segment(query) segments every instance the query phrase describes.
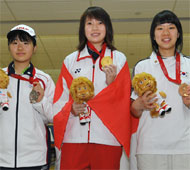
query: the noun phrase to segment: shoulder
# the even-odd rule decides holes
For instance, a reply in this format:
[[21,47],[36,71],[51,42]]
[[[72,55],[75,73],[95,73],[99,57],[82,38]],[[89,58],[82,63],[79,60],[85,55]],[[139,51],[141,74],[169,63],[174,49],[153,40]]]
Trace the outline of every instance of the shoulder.
[[190,56],[187,56],[181,53],[180,52],[181,59],[181,63],[185,65],[190,65]]
[[123,52],[116,50],[114,50],[113,53],[115,56],[122,58],[126,58],[126,56]]
[[77,51],[75,51],[66,56],[64,60],[70,60],[76,57],[77,58],[79,52]]
[[183,56],[185,60],[190,61],[190,56],[182,55]]
[[113,56],[114,60],[119,61],[123,63],[124,62],[126,62],[127,58],[125,54],[123,52],[116,50],[113,51]]
[[151,53],[151,55],[145,58],[140,60],[134,65],[132,73],[133,76],[137,73],[144,71],[148,72],[152,70],[152,66],[153,68],[155,63],[156,64],[155,62],[153,65],[153,61],[155,56],[154,57]]
[[36,68],[35,67],[36,73],[36,75],[34,75],[38,78],[42,79],[42,80],[47,82],[48,81],[52,80],[51,76],[43,71]]
[[135,64],[134,69],[136,67],[145,66],[149,65],[151,60],[151,56],[149,56],[145,58],[140,60]]
[[65,57],[64,62],[65,65],[67,65],[75,60],[77,60],[77,59],[79,52],[77,51],[75,51],[69,54],[69,55]]

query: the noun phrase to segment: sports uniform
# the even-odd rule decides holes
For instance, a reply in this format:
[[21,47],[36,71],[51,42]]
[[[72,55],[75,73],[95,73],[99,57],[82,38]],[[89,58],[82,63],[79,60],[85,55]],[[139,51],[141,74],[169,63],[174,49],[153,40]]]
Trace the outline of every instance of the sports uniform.
[[[190,109],[184,105],[181,97],[178,92],[179,85],[169,81],[165,76],[161,68],[155,52],[152,52],[150,57],[141,61],[137,63],[134,69],[134,75],[142,72],[146,72],[153,75],[157,81],[157,87],[158,91],[163,91],[167,94],[166,101],[172,108],[171,112],[167,114],[163,117],[153,118],[150,115],[150,111],[143,111],[142,116],[141,114],[139,125],[136,136],[137,144],[136,155],[148,154],[167,155],[190,154]],[[180,74],[181,82],[187,82],[188,79],[190,79],[190,58],[183,56],[180,52]],[[174,55],[173,57],[163,58],[163,61],[168,73],[171,78],[175,79],[176,73],[176,58]],[[134,100],[138,97],[133,91],[131,96]]]
[[[88,124],[84,126],[81,126],[78,117],[77,117],[72,114],[70,114],[69,120],[67,125],[65,134],[63,142],[70,143],[88,143],[86,142],[94,143],[98,143],[117,146],[120,146],[119,142],[116,139],[110,132],[96,115],[92,110],[91,115],[91,121],[90,128]],[[91,80],[94,84],[95,86],[95,90],[94,92],[96,96],[101,90],[107,86],[105,80],[105,73],[100,70],[99,65],[99,58],[93,65],[92,59],[89,54],[86,46],[85,48],[78,56],[78,52],[75,52],[68,56],[66,58],[64,62],[68,70],[74,78],[82,76],[84,76]],[[120,70],[123,66],[126,60],[126,57],[121,53],[117,51],[113,51],[113,61],[116,66],[117,64],[118,73]],[[111,56],[111,51],[108,49],[106,49],[105,56]],[[64,103],[67,102],[69,96],[66,97],[68,98],[63,99]],[[88,130],[90,130],[90,138],[88,138]],[[59,111],[55,112],[58,113]]]
[[[91,109],[91,122],[84,125],[80,125],[79,118],[71,113],[69,115],[68,121],[66,121],[66,128],[59,131],[64,133],[63,143],[82,143],[99,144],[111,146],[121,146],[121,144],[118,140],[120,139],[115,137],[111,131],[112,128],[107,127],[103,119],[100,119],[99,115]],[[93,60],[91,55],[89,54],[87,46],[80,52],[76,51],[65,58],[63,65],[68,71],[72,78],[76,78],[80,76],[85,76],[93,82],[95,89],[95,96],[96,96],[108,87],[106,83],[106,77],[105,73],[101,70],[100,59],[101,57],[97,58],[96,61]],[[60,84],[60,91],[63,84],[63,92],[57,91],[56,89],[55,96],[60,95],[54,104],[54,114],[55,112],[54,123],[55,142],[56,144],[57,128],[64,125],[63,124],[60,116],[64,114],[63,112],[63,106],[68,104],[69,100],[69,86],[67,81],[64,77],[60,77],[57,84],[58,86],[59,80],[61,80]],[[126,58],[124,54],[116,50],[112,51],[108,48],[106,48],[104,56],[111,56],[113,59],[113,64],[117,66],[117,73],[119,74],[122,69],[126,63]],[[114,115],[109,115],[117,118],[118,113],[114,113]],[[130,85],[130,79],[129,75],[125,74],[126,78],[128,76],[129,78],[128,84]],[[129,93],[130,90],[130,86],[126,85]],[[56,122],[60,122],[60,126],[56,125]],[[110,104],[109,102],[109,108],[112,108],[111,102]],[[62,72],[62,76],[67,75],[63,72]],[[65,114],[63,119],[67,119]],[[118,100],[118,106],[121,105]],[[102,108],[105,105],[102,103]],[[59,135],[58,139],[59,138],[63,135]],[[129,108],[126,104],[127,102],[124,104]],[[63,66],[61,70],[63,71]],[[124,111],[127,113],[127,110]],[[101,110],[99,113],[101,114]]]
[[[4,71],[6,71],[10,79],[9,83],[8,90],[11,94],[12,98],[9,98],[9,108],[6,112],[0,109],[0,167],[7,167],[11,168],[26,167],[42,166],[47,164],[47,153],[46,128],[45,124],[52,121],[53,117],[52,108],[54,89],[54,83],[49,75],[35,68],[31,62],[28,69],[18,78],[13,77],[15,74],[14,65],[15,64],[11,63],[8,68],[4,68]],[[39,103],[31,104],[29,99],[29,95],[33,87],[32,82],[26,80],[38,80],[41,84],[44,89],[44,97]]]

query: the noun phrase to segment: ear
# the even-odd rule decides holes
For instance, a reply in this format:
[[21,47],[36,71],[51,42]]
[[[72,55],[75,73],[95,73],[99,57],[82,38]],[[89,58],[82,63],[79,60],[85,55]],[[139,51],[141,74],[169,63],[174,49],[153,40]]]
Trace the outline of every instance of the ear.
[[179,39],[180,34],[178,31],[177,39],[178,37]]
[[35,46],[33,52],[35,53],[37,49],[37,46]]

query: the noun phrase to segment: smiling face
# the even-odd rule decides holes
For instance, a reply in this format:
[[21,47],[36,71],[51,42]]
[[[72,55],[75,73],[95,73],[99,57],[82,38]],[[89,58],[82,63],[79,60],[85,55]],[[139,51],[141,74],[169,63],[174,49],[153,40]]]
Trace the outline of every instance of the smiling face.
[[9,44],[9,48],[11,56],[12,56],[15,63],[25,63],[29,64],[30,61],[32,56],[36,49],[36,45],[34,48],[32,41],[19,41],[21,40],[17,37],[16,39]]
[[93,44],[97,50],[101,50],[102,45],[104,41],[104,39],[106,35],[106,29],[105,24],[101,21],[94,18],[91,18],[87,17],[85,23],[85,35],[89,42]]
[[[163,23],[165,24],[161,24],[157,26],[156,25],[155,32],[155,37],[154,37],[157,44],[158,44],[158,48],[161,55],[166,55],[165,57],[169,56],[168,55],[172,56],[174,55],[176,42],[179,36],[178,30],[177,29],[175,25],[171,23]],[[168,56],[166,53],[167,50]]]

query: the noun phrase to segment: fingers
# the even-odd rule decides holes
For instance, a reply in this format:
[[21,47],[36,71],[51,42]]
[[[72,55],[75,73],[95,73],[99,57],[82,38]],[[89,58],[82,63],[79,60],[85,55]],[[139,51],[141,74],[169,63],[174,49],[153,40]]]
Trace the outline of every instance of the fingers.
[[152,92],[150,91],[146,91],[148,92],[144,92],[146,93],[141,97],[142,103],[144,107],[144,109],[148,110],[146,109],[151,110],[155,108],[154,102],[155,103],[156,103],[158,99],[156,97],[157,95],[156,94],[152,94]]
[[34,82],[33,85],[33,90],[34,90],[40,93],[41,92],[45,90],[41,87],[41,86],[39,82]]
[[190,95],[190,86],[189,84],[186,88],[186,93],[189,97]]
[[117,71],[117,67],[114,65],[108,65],[110,66],[105,66],[103,69],[104,72],[109,75],[116,75]]
[[33,90],[35,90],[39,95],[38,100],[37,98],[37,102],[40,102],[43,98],[44,94],[44,90],[41,86],[39,82],[34,82],[33,85]]
[[117,75],[117,67],[114,65],[108,65],[110,66],[105,66],[103,69],[103,71],[106,75],[106,84],[108,85],[112,83],[115,79]]
[[81,113],[85,112],[85,110],[86,104],[78,104],[74,102],[72,106],[72,111],[73,115],[77,116]]
[[190,107],[190,85],[188,85],[187,87],[186,85],[185,94],[184,96],[182,96],[183,103],[188,107]]
[[190,87],[189,85],[186,89],[186,93],[185,94],[187,95],[183,96],[182,97],[183,103],[188,107],[190,107]]

